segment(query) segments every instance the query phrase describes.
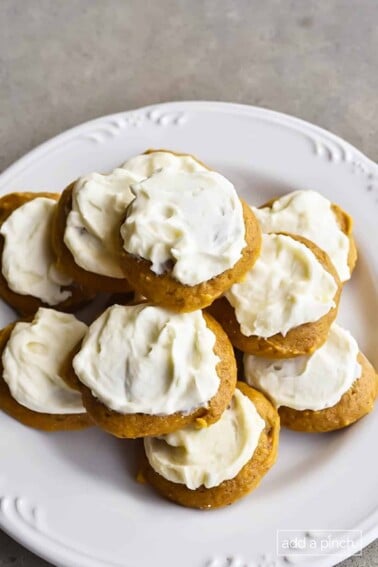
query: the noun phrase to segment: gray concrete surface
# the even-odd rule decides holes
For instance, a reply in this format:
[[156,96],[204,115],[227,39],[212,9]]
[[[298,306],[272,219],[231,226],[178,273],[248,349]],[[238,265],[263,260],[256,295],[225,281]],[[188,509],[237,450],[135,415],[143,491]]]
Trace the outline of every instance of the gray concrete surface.
[[[378,160],[378,60],[378,0],[0,0],[0,170],[46,139],[78,123],[102,115],[160,101],[198,99],[235,101],[266,107],[292,114],[320,125],[342,136],[374,159]],[[46,567],[48,563],[36,558],[0,532],[0,567]],[[344,567],[378,567],[378,546],[376,542],[365,550],[362,557],[345,561]]]

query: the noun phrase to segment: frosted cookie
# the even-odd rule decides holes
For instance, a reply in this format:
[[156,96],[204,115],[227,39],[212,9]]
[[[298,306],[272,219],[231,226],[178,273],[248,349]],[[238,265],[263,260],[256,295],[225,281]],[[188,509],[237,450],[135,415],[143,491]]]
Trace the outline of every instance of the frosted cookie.
[[130,291],[130,287],[121,268],[119,258],[120,253],[119,232],[121,221],[129,204],[134,197],[129,186],[143,179],[155,171],[164,168],[187,171],[193,171],[206,168],[191,156],[184,154],[175,154],[166,150],[149,150],[145,153],[134,157],[108,174],[92,173],[80,178],[65,189],[58,204],[53,233],[53,244],[61,265],[78,281],[94,290],[121,293]]
[[0,198],[0,260],[1,264],[0,279],[0,296],[10,305],[23,315],[33,314],[40,306],[47,306],[69,311],[79,307],[90,298],[90,294],[75,284],[70,276],[65,272],[58,268],[56,258],[51,245],[51,230],[52,220],[59,195],[50,193],[11,193]]
[[124,271],[134,288],[156,304],[181,312],[192,311],[209,305],[236,281],[240,281],[256,260],[260,251],[261,241],[260,228],[250,208],[240,201],[232,184],[225,177],[213,171],[199,171],[192,173],[177,171],[167,168],[132,186],[135,197],[128,209],[125,220],[121,228],[121,241],[124,252],[123,259]]
[[249,493],[258,486],[262,478],[275,462],[278,448],[279,426],[279,417],[273,406],[262,394],[242,383],[238,383],[238,388],[235,392],[230,404],[218,422],[206,428],[200,429],[190,426],[171,434],[144,439],[145,455],[142,465],[141,474],[161,495],[181,505],[194,508],[209,509],[228,505]]
[[299,431],[312,432],[322,432],[335,430],[348,426],[372,411],[378,391],[378,377],[369,361],[360,353],[356,342],[349,332],[334,323],[331,327],[327,341],[315,352],[309,356],[303,356],[292,359],[272,360],[245,354],[244,363],[246,381],[266,394],[279,409],[282,425]]
[[312,241],[325,251],[334,265],[342,282],[349,280],[357,259],[357,251],[352,233],[353,223],[351,217],[337,205],[333,204],[322,195],[314,191],[296,191],[273,200],[259,208],[252,207],[264,233],[279,232],[285,232],[302,236]]
[[188,314],[178,314],[147,304],[130,306],[115,305],[109,308],[91,325],[78,353],[73,360],[73,369],[80,382],[85,408],[99,426],[118,437],[134,438],[171,432],[193,422],[205,425],[218,419],[230,401],[236,384],[236,365],[231,344],[220,326],[210,317],[199,311]]
[[13,323],[0,332],[0,408],[22,423],[31,427],[48,431],[82,429],[92,424],[83,406],[80,393],[68,387],[64,379],[67,367],[67,362],[70,358],[72,350],[85,334],[87,327],[72,315],[40,307],[32,320]]
[[301,237],[283,234],[264,234],[261,255],[242,283],[233,285],[223,298],[217,301],[209,308],[209,312],[218,320],[226,331],[233,345],[244,352],[272,358],[287,358],[311,353],[326,340],[330,326],[336,317],[341,288],[337,274],[327,255],[313,243]]

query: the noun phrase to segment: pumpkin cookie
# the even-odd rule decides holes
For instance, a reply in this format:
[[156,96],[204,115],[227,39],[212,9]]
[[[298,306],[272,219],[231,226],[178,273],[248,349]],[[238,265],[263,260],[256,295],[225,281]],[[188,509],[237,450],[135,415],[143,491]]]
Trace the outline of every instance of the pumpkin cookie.
[[50,309],[40,308],[32,320],[13,323],[9,325],[0,332],[0,408],[25,425],[47,431],[83,429],[93,423],[85,412],[80,394],[68,387],[64,381],[66,360],[75,343],[80,341],[87,327],[73,316]]
[[124,271],[134,288],[153,302],[178,312],[192,311],[209,305],[235,282],[241,280],[257,259],[261,244],[260,228],[250,208],[239,200],[232,184],[224,177],[213,171],[201,171],[193,173],[182,172],[166,169],[133,186],[135,197],[128,209],[125,220],[121,228],[121,244],[124,250],[123,259]]
[[107,175],[92,173],[80,178],[65,189],[58,204],[53,231],[53,244],[61,266],[77,281],[96,291],[104,291],[112,293],[124,293],[131,290],[120,265],[119,228],[128,205],[134,197],[129,187],[161,168],[169,168],[174,170],[193,171],[205,169],[203,165],[191,156],[184,154],[176,154],[167,150],[149,150],[143,154],[134,157]]
[[209,308],[209,312],[218,320],[226,331],[233,345],[244,352],[271,358],[289,358],[311,353],[322,345],[327,337],[329,329],[336,316],[341,290],[341,284],[335,270],[326,253],[321,250],[312,242],[302,237],[285,234],[264,234],[261,255],[243,282],[233,285],[223,298],[217,301]]
[[165,436],[144,439],[145,453],[140,474],[164,497],[186,507],[205,509],[217,508],[231,504],[255,489],[276,460],[279,434],[279,417],[271,403],[259,392],[242,383],[238,383],[238,387],[228,408],[217,423],[203,429],[197,429],[192,426]]
[[91,325],[79,351],[73,359],[73,369],[80,382],[84,405],[95,422],[102,428],[118,437],[134,438],[171,432],[191,423],[208,424],[218,420],[231,399],[236,383],[236,365],[232,347],[221,327],[209,316],[199,311],[188,314],[178,314],[147,304],[128,306],[115,305],[109,308]]
[[258,208],[252,208],[264,233],[279,232],[285,232],[302,236],[312,241],[320,248],[326,252],[334,265],[341,281],[343,282],[349,279],[356,263],[357,257],[357,250],[352,233],[353,223],[352,219],[341,207],[332,203],[319,193],[307,190],[309,191],[297,191],[272,200]]
[[307,432],[322,432],[331,431],[346,427],[363,417],[372,410],[378,391],[378,377],[368,360],[359,352],[358,345],[349,332],[333,323],[326,343],[310,356],[304,356],[293,359],[271,360],[245,354],[244,363],[246,380],[251,385],[263,391],[279,409],[282,425],[295,430]]
[[11,193],[0,198],[0,260],[1,264],[0,279],[0,296],[21,314],[26,316],[34,313],[40,306],[49,306],[64,311],[70,311],[76,309],[89,300],[91,295],[72,280],[65,271],[57,268],[55,256],[51,244],[51,224],[59,195],[51,193]]

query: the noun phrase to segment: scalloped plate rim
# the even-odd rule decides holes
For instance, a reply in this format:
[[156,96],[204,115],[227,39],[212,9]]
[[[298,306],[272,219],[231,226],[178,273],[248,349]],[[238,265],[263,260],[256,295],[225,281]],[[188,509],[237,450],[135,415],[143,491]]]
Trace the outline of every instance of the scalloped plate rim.
[[340,144],[351,151],[357,156],[365,161],[378,175],[378,164],[350,143],[342,138],[325,129],[300,118],[276,111],[267,108],[244,104],[218,101],[194,100],[186,101],[170,101],[162,103],[157,103],[138,108],[107,114],[100,117],[85,121],[62,132],[46,140],[19,158],[4,170],[0,173],[0,188],[6,183],[8,178],[12,176],[14,172],[25,166],[43,153],[47,147],[51,148],[63,141],[68,140],[73,136],[94,126],[108,120],[122,117],[136,113],[144,113],[151,112],[155,110],[168,108],[175,105],[196,109],[213,110],[221,110],[225,112],[230,110],[241,111],[245,111],[249,114],[254,114],[259,117],[268,121],[280,122],[285,125],[309,130],[321,136],[325,136],[331,140]]

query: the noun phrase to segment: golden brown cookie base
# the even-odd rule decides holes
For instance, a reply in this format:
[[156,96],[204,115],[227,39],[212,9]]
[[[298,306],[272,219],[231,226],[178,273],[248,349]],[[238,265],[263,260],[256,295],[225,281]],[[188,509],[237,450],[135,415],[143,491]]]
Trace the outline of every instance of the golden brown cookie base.
[[242,200],[243,212],[246,229],[245,238],[247,245],[243,250],[241,259],[230,269],[215,277],[210,280],[194,286],[183,285],[169,274],[156,275],[151,269],[151,263],[126,252],[123,253],[123,260],[124,270],[132,286],[141,294],[157,305],[179,312],[188,312],[203,308],[209,305],[236,282],[241,280],[251,268],[259,256],[261,247],[261,230],[257,221],[249,206]]
[[77,282],[89,289],[96,292],[121,293],[126,293],[132,291],[129,282],[125,279],[109,277],[91,272],[84,269],[77,265],[72,254],[64,242],[64,236],[67,218],[72,208],[72,193],[76,180],[66,188],[61,195],[57,206],[52,229],[52,244],[58,259],[58,266],[67,273]]
[[[353,228],[353,221],[352,217],[337,204],[331,204],[331,208],[342,231],[348,237],[349,241],[349,252],[347,261],[351,275],[356,264],[357,259],[358,255],[356,245],[354,238],[352,234]],[[278,200],[280,197],[272,199],[267,202],[259,207],[260,209],[265,208],[271,208],[274,202]]]
[[312,242],[300,236],[288,234],[287,235],[307,246],[323,266],[334,278],[338,286],[334,299],[336,306],[317,321],[304,324],[292,329],[284,336],[280,333],[268,338],[264,338],[253,335],[248,337],[242,334],[240,327],[235,315],[235,311],[226,298],[221,298],[213,303],[208,310],[220,323],[227,333],[233,345],[240,350],[247,353],[268,358],[290,358],[306,354],[310,354],[320,347],[326,341],[330,326],[336,317],[342,286],[335,269],[326,253],[320,249]]
[[238,382],[237,388],[253,402],[259,414],[265,420],[265,427],[260,436],[259,443],[251,459],[233,479],[227,480],[212,488],[201,487],[195,490],[190,490],[183,484],[171,482],[160,475],[151,467],[145,454],[143,457],[141,472],[143,477],[164,497],[181,505],[187,507],[203,509],[207,510],[229,505],[246,495],[256,488],[264,476],[276,461],[278,447],[280,420],[276,410],[263,394],[253,389],[244,383]]
[[[76,284],[62,287],[63,289],[71,292],[71,296],[64,301],[53,306],[46,304],[40,299],[33,296],[20,294],[10,289],[5,278],[0,269],[0,297],[23,316],[33,315],[40,307],[46,307],[53,308],[57,310],[70,312],[75,310],[86,304],[94,295]],[[59,200],[59,194],[43,192],[36,193],[26,192],[24,193],[12,193],[0,198],[0,227],[4,222],[17,208],[36,198],[45,197],[50,199]],[[4,245],[4,238],[0,234],[0,266],[2,263],[2,256]],[[64,273],[68,273],[63,270]]]
[[311,410],[298,411],[287,407],[278,408],[282,425],[294,430],[311,433],[332,431],[347,427],[363,417],[372,411],[378,392],[378,376],[370,363],[361,352],[358,356],[358,361],[362,368],[362,372],[361,376],[343,396],[335,406],[322,410],[315,411]]
[[17,322],[9,325],[0,331],[0,409],[18,421],[25,425],[39,430],[50,431],[79,430],[92,426],[93,423],[88,414],[52,414],[35,412],[18,403],[12,396],[7,384],[2,377],[3,373],[2,356],[3,351],[8,341],[13,329]]
[[80,383],[85,408],[98,426],[115,436],[123,438],[135,438],[165,434],[175,431],[192,423],[200,418],[203,425],[210,424],[218,420],[230,402],[235,389],[237,370],[233,350],[228,338],[218,323],[208,315],[204,314],[207,326],[216,336],[214,352],[221,359],[217,366],[217,372],[220,379],[220,384],[217,394],[209,401],[208,408],[200,408],[190,414],[176,413],[164,416],[144,414],[120,414],[108,408],[94,397],[89,388]]

